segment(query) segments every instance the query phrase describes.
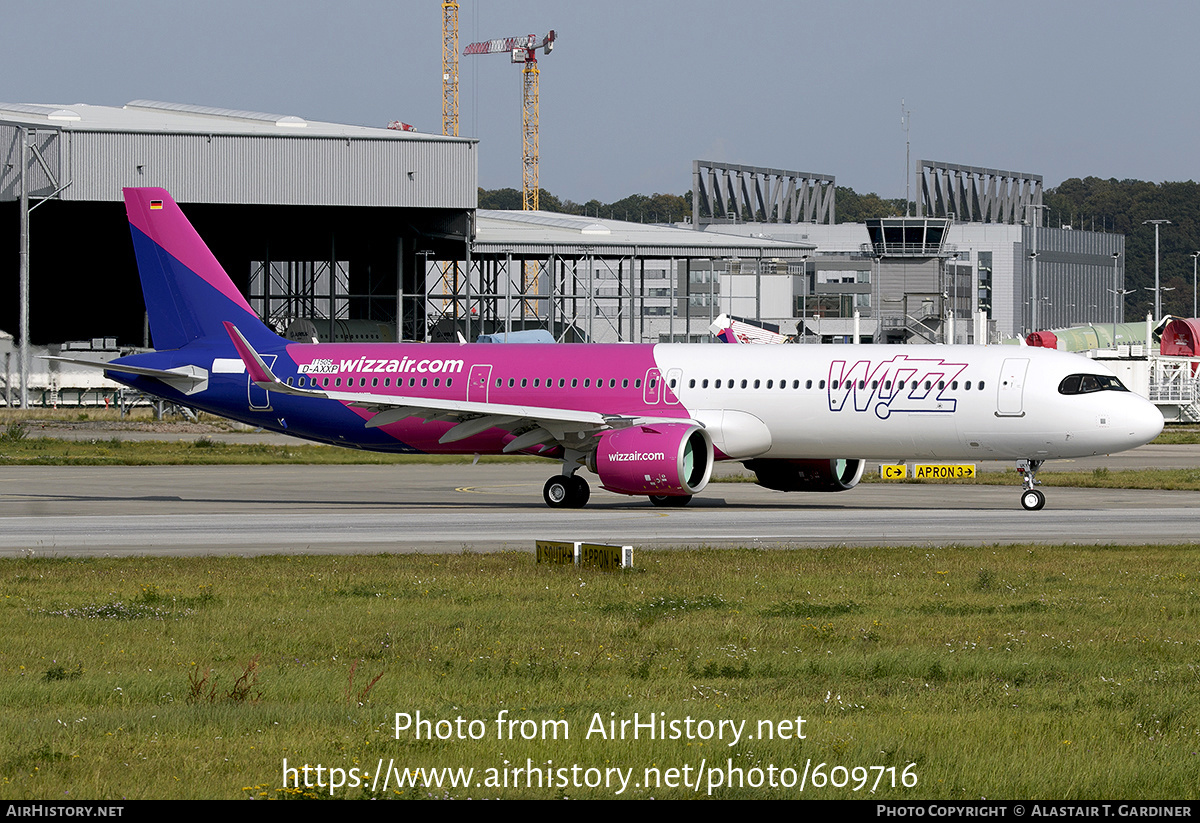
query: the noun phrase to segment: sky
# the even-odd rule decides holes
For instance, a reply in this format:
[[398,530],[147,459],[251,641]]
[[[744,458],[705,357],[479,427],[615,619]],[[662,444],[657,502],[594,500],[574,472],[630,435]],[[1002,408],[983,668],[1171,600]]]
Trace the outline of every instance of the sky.
[[[1048,188],[1072,177],[1134,178],[1156,182],[1196,180],[1196,135],[1200,133],[1200,3],[1091,0],[819,0],[591,0],[460,0],[460,49],[472,42],[556,30],[556,48],[540,58],[540,187],[566,200],[611,202],[631,194],[683,193],[691,188],[691,161],[698,159],[833,175],[839,185],[898,199],[914,177],[905,174],[907,138],[913,169],[923,159],[1042,175]],[[166,0],[15,0],[4,7],[7,37],[0,53],[0,99],[6,102],[119,105],[140,98],[301,116],[305,119],[381,127],[398,118],[430,133],[441,133],[441,0],[315,0],[170,2]],[[479,186],[521,188],[521,70],[502,54],[460,57],[460,135],[479,139]]]

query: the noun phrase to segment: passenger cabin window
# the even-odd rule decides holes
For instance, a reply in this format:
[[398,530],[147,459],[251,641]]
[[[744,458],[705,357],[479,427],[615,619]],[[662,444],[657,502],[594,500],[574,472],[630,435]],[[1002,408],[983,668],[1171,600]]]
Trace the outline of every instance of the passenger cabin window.
[[1109,375],[1085,374],[1078,374],[1068,376],[1062,380],[1058,388],[1059,393],[1066,395],[1084,394],[1107,390],[1118,391],[1128,391],[1117,377]]

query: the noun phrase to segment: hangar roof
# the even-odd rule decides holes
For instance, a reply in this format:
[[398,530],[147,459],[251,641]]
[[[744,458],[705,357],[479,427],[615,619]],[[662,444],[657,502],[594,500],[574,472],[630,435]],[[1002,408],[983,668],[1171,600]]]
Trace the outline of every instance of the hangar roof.
[[476,240],[472,247],[472,254],[505,254],[543,256],[553,253],[562,256],[620,256],[714,258],[746,257],[789,258],[809,254],[815,249],[815,244],[800,242],[781,242],[755,237],[742,237],[663,226],[542,211],[477,210]]
[[146,100],[134,100],[121,107],[86,104],[17,104],[0,102],[0,120],[77,131],[178,132],[206,134],[286,134],[290,136],[348,136],[379,139],[457,141],[466,139],[410,131],[349,125],[308,120],[299,116],[276,114]]
[[[0,104],[0,201],[19,199],[22,182],[22,152],[25,157],[25,184],[33,199],[53,196],[63,201],[118,202],[124,186],[158,186],[168,189],[178,202],[238,204],[370,206],[471,210],[477,203],[476,140],[432,134],[311,121],[301,117],[135,99],[122,108],[84,104]],[[24,150],[21,134],[28,134]]]

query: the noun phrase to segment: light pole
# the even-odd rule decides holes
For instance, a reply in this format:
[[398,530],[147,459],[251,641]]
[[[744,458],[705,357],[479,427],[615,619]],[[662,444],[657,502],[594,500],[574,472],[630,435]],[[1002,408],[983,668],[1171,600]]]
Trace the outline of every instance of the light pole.
[[1159,227],[1163,224],[1172,225],[1171,221],[1164,219],[1142,221],[1144,225],[1149,224],[1153,224],[1155,228],[1155,298],[1154,317],[1156,321],[1161,318],[1161,304],[1159,262]]
[[801,343],[807,342],[807,301],[808,293],[807,262],[809,258],[806,254],[800,257],[802,280],[802,311],[800,328],[801,330]]
[[1107,289],[1114,294],[1114,307],[1113,330],[1113,347],[1117,347],[1117,325],[1119,301],[1125,296],[1136,291],[1132,289]]
[[1031,332],[1037,331],[1037,304],[1038,300],[1037,287],[1037,259],[1038,255],[1037,242],[1037,228],[1040,218],[1036,210],[1048,208],[1043,204],[1028,204],[1025,208],[1035,210],[1035,216],[1031,224],[1032,228],[1031,244],[1032,248],[1030,253],[1031,265]]
[[1037,305],[1038,301],[1037,288],[1037,262],[1038,252],[1034,251],[1029,254],[1031,262],[1031,325],[1030,332],[1038,331],[1038,318]]
[[1193,260],[1193,312],[1192,317],[1194,318],[1198,316],[1197,304],[1197,259],[1200,258],[1200,251],[1196,251],[1191,256]]
[[1121,252],[1113,252],[1112,257],[1114,261],[1114,282],[1112,291],[1114,295],[1113,316],[1113,346],[1116,347],[1116,329],[1118,321],[1119,311],[1119,301],[1123,295],[1121,291],[1119,280],[1118,264],[1121,256]]
[[876,323],[876,329],[872,338],[872,343],[881,343],[883,334],[882,317],[882,291],[881,274],[882,256],[874,256],[875,269],[875,273],[873,286],[875,294],[875,305],[873,306]]
[[[1161,318],[1161,313],[1159,310],[1161,307],[1161,292],[1168,292],[1176,289],[1174,287],[1157,287],[1153,290],[1155,293],[1155,305],[1156,305],[1155,320],[1156,324]],[[1151,288],[1143,287],[1146,291],[1151,291]]]

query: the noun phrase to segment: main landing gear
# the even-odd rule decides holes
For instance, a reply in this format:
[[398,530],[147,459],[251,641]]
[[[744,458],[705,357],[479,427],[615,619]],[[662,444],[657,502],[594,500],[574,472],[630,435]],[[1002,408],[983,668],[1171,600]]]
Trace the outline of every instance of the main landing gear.
[[544,499],[547,505],[553,508],[583,508],[590,498],[590,488],[588,484],[583,478],[573,475],[560,475],[550,478],[546,483],[543,490]]
[[1039,484],[1036,478],[1036,473],[1044,461],[1023,459],[1017,461],[1017,470],[1023,479],[1023,490],[1021,494],[1021,506],[1028,511],[1034,511],[1042,509],[1045,504],[1045,494],[1034,487]]

